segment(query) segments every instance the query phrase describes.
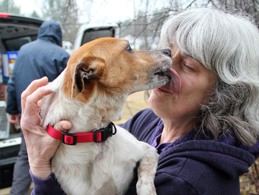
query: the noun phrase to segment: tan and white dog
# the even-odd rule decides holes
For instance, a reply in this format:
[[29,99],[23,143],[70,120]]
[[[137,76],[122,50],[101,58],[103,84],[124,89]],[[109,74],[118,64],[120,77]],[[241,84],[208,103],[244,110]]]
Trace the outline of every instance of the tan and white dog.
[[[172,63],[170,56],[170,50],[147,52],[138,51],[131,49],[129,43],[125,40],[113,38],[101,38],[85,44],[72,54],[68,62],[67,67],[58,78],[48,85],[53,92],[42,100],[41,107],[42,126],[46,128],[49,125],[54,126],[55,123],[61,120],[68,120],[72,123],[72,127],[69,132],[56,137],[66,144],[61,143],[51,162],[52,169],[63,190],[69,195],[117,195],[124,194],[127,190],[133,178],[135,166],[139,163],[138,174],[137,193],[140,195],[155,195],[156,191],[153,183],[156,170],[158,155],[155,149],[149,145],[139,141],[128,132],[120,127],[117,127],[117,133],[111,121],[119,117],[124,104],[128,95],[137,91],[150,89],[159,87],[168,83],[172,74],[169,70]],[[88,133],[93,137],[88,139],[94,142],[80,143],[80,136]],[[101,130],[105,134],[100,134]],[[77,144],[72,146],[67,144]]]

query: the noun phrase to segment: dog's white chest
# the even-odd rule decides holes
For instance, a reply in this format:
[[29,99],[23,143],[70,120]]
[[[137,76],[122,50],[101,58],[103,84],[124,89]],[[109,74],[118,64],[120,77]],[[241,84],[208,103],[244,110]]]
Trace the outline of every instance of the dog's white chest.
[[52,161],[52,168],[63,189],[69,194],[75,195],[80,194],[107,195],[124,194],[128,188],[133,178],[134,174],[133,170],[141,159],[150,152],[154,154],[155,162],[157,157],[155,149],[145,143],[139,142],[129,133],[119,127],[116,135],[110,138],[104,143],[82,143],[75,146],[61,145],[59,148]]

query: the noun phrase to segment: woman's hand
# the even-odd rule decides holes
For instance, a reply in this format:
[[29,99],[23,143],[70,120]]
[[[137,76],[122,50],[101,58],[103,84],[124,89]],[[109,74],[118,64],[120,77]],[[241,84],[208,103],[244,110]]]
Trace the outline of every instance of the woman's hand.
[[[23,132],[26,144],[28,156],[31,172],[36,176],[43,179],[47,179],[51,173],[50,159],[52,158],[56,151],[61,141],[51,137],[47,134],[46,130],[39,125],[41,121],[39,114],[39,109],[38,102],[45,96],[51,93],[51,90],[45,86],[48,81],[47,77],[43,77],[42,79],[36,80],[32,82],[22,94],[21,97],[22,112],[21,119],[21,128]],[[56,130],[66,131],[71,128],[71,123],[68,121],[61,121],[56,123],[54,127]]]

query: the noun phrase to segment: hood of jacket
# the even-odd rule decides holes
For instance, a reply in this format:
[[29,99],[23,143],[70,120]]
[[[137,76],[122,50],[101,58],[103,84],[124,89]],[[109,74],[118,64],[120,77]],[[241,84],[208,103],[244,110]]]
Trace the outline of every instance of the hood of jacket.
[[45,40],[45,41],[49,41],[60,46],[62,46],[62,31],[60,26],[59,23],[54,20],[47,20],[49,21],[44,21],[41,26],[38,33],[38,39]]
[[178,157],[190,158],[196,161],[202,162],[219,170],[227,174],[232,179],[236,178],[243,174],[249,172],[248,168],[252,165],[258,156],[259,150],[259,146],[258,142],[254,147],[242,147],[244,146],[239,147],[220,142],[218,142],[207,140],[191,140],[186,142],[178,144],[173,147],[169,150],[166,150],[160,154],[160,162],[159,164],[160,168],[165,167],[170,164],[172,160]]
[[[236,178],[245,173],[249,172],[249,168],[259,156],[259,141],[253,147],[244,146],[235,136],[230,133],[226,134],[222,134],[218,136],[217,140],[213,140],[213,136],[209,134],[205,135],[201,133],[197,133],[197,131],[193,130],[175,141],[162,147],[163,145],[161,143],[162,153],[160,148],[157,148],[160,154],[160,158],[161,162],[159,166],[163,166],[171,164],[172,159],[179,157],[189,158],[206,164],[227,174],[231,178]],[[157,127],[158,130],[154,136],[155,137],[161,133],[163,128],[163,122],[160,120]],[[154,141],[157,140],[153,138]]]

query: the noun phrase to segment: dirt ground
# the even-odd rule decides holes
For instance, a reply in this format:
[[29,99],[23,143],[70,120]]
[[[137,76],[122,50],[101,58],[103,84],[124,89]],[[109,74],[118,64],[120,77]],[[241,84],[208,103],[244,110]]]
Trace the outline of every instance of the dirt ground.
[[123,108],[123,112],[121,120],[117,121],[114,121],[115,124],[118,124],[126,122],[129,119],[135,114],[139,111],[146,108],[149,108],[149,106],[147,102],[145,101],[144,96],[144,92],[136,92],[138,93],[131,94],[127,99],[126,103]]

